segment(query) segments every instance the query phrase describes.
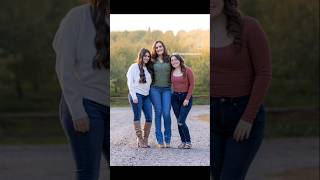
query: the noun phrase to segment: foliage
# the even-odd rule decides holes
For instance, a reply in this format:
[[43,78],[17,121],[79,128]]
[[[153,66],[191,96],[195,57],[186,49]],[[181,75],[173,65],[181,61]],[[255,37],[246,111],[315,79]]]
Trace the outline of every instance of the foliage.
[[55,60],[55,56],[51,46],[54,35],[62,18],[71,7],[75,6],[80,3],[76,0],[62,1],[47,1],[37,0],[27,1],[12,0],[1,2],[0,11],[0,32],[1,36],[0,41],[0,100],[1,102],[0,111],[25,111],[49,109],[56,109],[57,105],[57,98],[60,91],[54,68]]
[[[31,0],[27,1],[13,0],[1,1],[0,13],[0,111],[50,111],[57,110],[60,90],[54,69],[55,56],[51,47],[52,40],[62,18],[72,7],[80,4],[79,0],[58,1],[48,0]],[[319,1],[287,0],[278,1],[274,0],[240,0],[241,10],[246,14],[254,17],[259,20],[267,34],[272,53],[273,73],[273,80],[266,101],[269,106],[319,106]],[[184,56],[188,65],[193,68],[197,77],[197,94],[209,94],[209,64],[208,33],[199,31],[189,32],[180,31],[175,35],[170,31],[166,32],[156,31],[139,31],[135,32],[111,32],[111,92],[113,96],[126,96],[127,90],[125,79],[125,74],[129,65],[134,62],[139,48],[145,47],[150,49],[153,41],[157,39],[163,40],[167,45],[170,52],[201,52],[202,56]],[[201,50],[196,49],[201,46]]]
[[153,42],[157,40],[162,40],[165,44],[170,54],[175,53],[180,53],[184,57],[186,65],[192,68],[196,79],[195,94],[209,95],[209,85],[210,79],[209,75],[210,71],[209,66],[210,61],[209,60],[209,31],[195,30],[189,32],[179,31],[176,36],[172,31],[163,32],[158,30],[152,31],[139,31],[111,32],[111,40],[110,44],[111,48],[110,56],[111,60],[111,87],[110,91],[112,96],[124,96],[128,93],[126,81],[126,73],[130,65],[134,63],[140,49],[145,47],[151,51]]
[[295,106],[303,105],[308,106],[319,106],[319,1],[313,0],[309,1],[299,0],[285,0],[281,1],[271,0],[241,0],[240,4],[243,13],[254,17],[259,20],[268,36],[269,44],[272,54],[273,78],[272,83],[267,98],[267,104],[274,106],[282,106],[286,105]]

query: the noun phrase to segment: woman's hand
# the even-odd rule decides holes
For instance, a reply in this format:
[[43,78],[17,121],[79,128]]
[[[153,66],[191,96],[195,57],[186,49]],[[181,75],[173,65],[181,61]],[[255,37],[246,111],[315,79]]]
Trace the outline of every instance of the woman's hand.
[[84,118],[83,118],[75,120],[73,123],[75,131],[79,132],[84,133],[88,132],[90,128],[90,121],[88,117]]
[[240,142],[244,140],[249,138],[252,126],[252,123],[247,122],[241,119],[240,119],[234,132],[233,137],[237,142]]
[[189,100],[185,99],[183,103],[183,106],[188,106],[189,102]]
[[138,104],[138,98],[134,98],[136,99],[133,99],[133,103]]

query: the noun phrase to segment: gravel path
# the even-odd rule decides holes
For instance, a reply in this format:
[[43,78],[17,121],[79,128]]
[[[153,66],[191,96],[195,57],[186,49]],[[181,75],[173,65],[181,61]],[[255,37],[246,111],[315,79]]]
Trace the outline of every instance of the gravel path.
[[308,180],[319,180],[319,137],[309,137],[307,138],[289,138],[269,139],[265,139],[254,161],[253,162],[249,171],[247,180],[299,180],[303,179]]
[[[149,141],[150,148],[137,148],[135,134],[133,127],[133,114],[130,108],[111,108],[110,112],[111,112],[110,132],[111,138],[110,148],[111,166],[210,166],[210,142],[209,138],[210,134],[209,130],[210,126],[208,121],[200,120],[205,115],[209,116],[209,106],[193,106],[189,114],[187,122],[192,140],[193,149],[178,149],[177,147],[180,142],[180,138],[178,132],[176,119],[171,109],[172,125],[172,133],[171,144],[172,148],[162,149],[155,148],[156,143],[154,129],[154,123],[153,123],[150,134]],[[142,116],[142,122],[144,122],[144,116]]]
[[[58,180],[70,180],[75,179],[74,176],[75,166],[72,157],[71,150],[68,145],[0,145],[0,179],[3,180]],[[100,176],[100,180],[105,180],[109,176],[107,168],[106,161],[102,157]]]
[[[254,161],[248,174],[247,180],[299,180],[303,179],[308,180],[319,180],[319,137],[309,138],[292,138],[266,139],[263,144]],[[69,180],[73,179],[74,164],[73,163],[69,147],[66,145],[0,145],[0,179],[3,180],[58,180]],[[106,179],[108,171],[104,161],[102,159],[100,178],[102,180]],[[136,153],[143,153],[141,151]]]

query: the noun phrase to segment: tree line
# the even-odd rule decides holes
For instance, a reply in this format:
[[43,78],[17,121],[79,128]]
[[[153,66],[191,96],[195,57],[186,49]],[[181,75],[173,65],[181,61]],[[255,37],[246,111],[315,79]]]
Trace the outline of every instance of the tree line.
[[[58,1],[50,0],[31,0],[27,1],[13,0],[1,1],[0,13],[0,111],[57,111],[60,89],[54,69],[55,59],[51,44],[55,33],[62,18],[70,8],[80,4],[79,0]],[[272,54],[273,78],[266,100],[268,106],[281,106],[318,105],[319,93],[319,1],[315,0],[306,1],[302,0],[240,0],[240,5],[243,13],[254,17],[259,20],[267,34]],[[135,60],[139,48],[144,47],[151,49],[152,42],[159,38],[166,43],[170,52],[201,52],[201,56],[184,56],[188,65],[195,69],[198,78],[196,93],[208,94],[209,77],[208,70],[209,66],[208,62],[209,49],[205,48],[209,38],[205,39],[206,33],[198,37],[190,34],[199,32],[181,32],[175,35],[171,32],[151,31],[132,32],[112,32],[111,37],[111,95],[124,95],[126,91],[124,80],[126,69]],[[120,70],[115,72],[115,68]]]
[[111,62],[110,75],[111,82],[110,91],[112,96],[126,96],[128,92],[126,81],[126,73],[130,65],[134,63],[141,48],[148,48],[151,52],[154,41],[159,40],[163,41],[169,52],[169,54],[176,53],[181,54],[184,59],[187,66],[191,67],[194,73],[196,80],[195,94],[209,96],[209,85],[210,79],[209,75],[210,71],[210,41],[209,30],[195,30],[187,32],[185,31],[179,31],[176,35],[171,31],[164,32],[157,30],[152,30],[148,30],[116,32],[111,32],[110,41],[110,58]]

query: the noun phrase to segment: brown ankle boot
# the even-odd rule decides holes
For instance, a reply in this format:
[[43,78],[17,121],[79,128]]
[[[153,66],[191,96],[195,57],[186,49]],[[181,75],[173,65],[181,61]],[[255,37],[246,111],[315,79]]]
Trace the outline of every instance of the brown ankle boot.
[[144,132],[143,137],[145,145],[149,148],[151,147],[148,145],[148,138],[149,136],[152,123],[150,122],[145,122],[144,127]]
[[146,148],[147,147],[144,142],[142,135],[141,124],[140,126],[140,121],[134,121],[134,128],[136,133],[137,139],[138,147]]

